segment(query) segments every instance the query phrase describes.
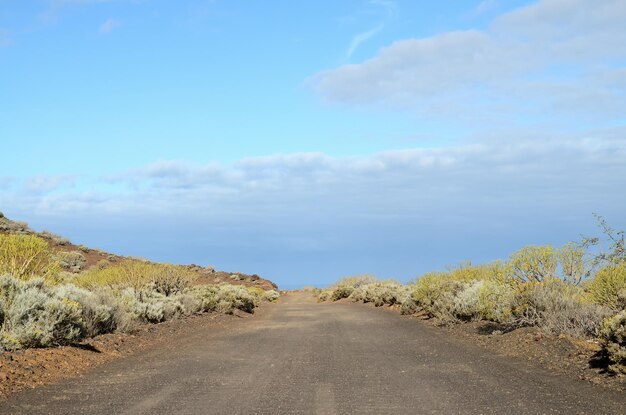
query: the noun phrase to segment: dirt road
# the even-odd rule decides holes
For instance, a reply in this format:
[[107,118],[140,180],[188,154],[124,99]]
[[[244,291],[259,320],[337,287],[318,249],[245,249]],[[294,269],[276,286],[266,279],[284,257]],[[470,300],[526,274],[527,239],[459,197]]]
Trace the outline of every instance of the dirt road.
[[21,393],[0,405],[0,414],[360,414],[473,414],[626,413],[626,394],[603,389],[588,383],[552,374],[534,364],[497,356],[436,329],[392,313],[352,304],[317,304],[305,294],[286,296],[281,304],[269,306],[257,317],[239,320],[231,328],[196,333],[147,351],[106,364],[77,379]]

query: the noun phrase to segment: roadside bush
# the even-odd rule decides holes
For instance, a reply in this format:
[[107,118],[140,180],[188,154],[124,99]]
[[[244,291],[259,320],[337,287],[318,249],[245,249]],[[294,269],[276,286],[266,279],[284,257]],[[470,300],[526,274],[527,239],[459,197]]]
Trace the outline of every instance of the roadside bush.
[[553,247],[545,245],[546,246],[527,246],[514,253],[510,258],[509,263],[511,277],[516,280],[523,283],[531,281],[535,281],[539,282],[547,278],[551,278],[556,276],[557,266],[557,254]]
[[455,317],[464,320],[486,320],[501,323],[507,323],[510,319],[513,300],[515,296],[515,286],[509,281],[501,279],[485,279],[473,282],[455,296],[454,300],[453,313]]
[[48,287],[42,279],[32,279],[28,281],[21,281],[11,276],[0,277],[0,307],[3,311],[2,326],[0,330],[0,349],[11,350],[30,347],[42,347],[69,344],[79,340],[85,336],[86,332],[79,303],[59,295],[54,288]]
[[410,296],[412,300],[426,311],[429,315],[440,318],[443,320],[452,320],[456,319],[455,306],[455,298],[459,293],[467,288],[475,281],[485,276],[484,270],[480,270],[476,267],[465,266],[446,273],[437,272],[429,273],[417,279],[412,288]]
[[169,320],[198,311],[197,309],[186,309],[185,304],[189,300],[186,296],[181,294],[172,296],[167,296],[159,292],[147,289],[137,289],[129,287],[120,292],[119,297],[120,304],[126,312],[132,315],[136,319],[143,322],[152,323],[158,323]]
[[403,301],[401,305],[400,311],[402,315],[412,315],[416,313],[422,309],[420,305],[410,296],[410,288],[409,290],[409,294]]
[[608,307],[614,310],[621,310],[626,308],[626,263],[622,263],[618,265],[610,264],[599,270],[595,276],[586,285],[587,290],[592,300],[597,303]]
[[586,302],[581,289],[555,278],[547,279],[540,283],[535,281],[521,285],[514,301],[513,310],[514,324],[518,326],[537,326],[548,332],[556,334],[564,333],[584,337],[597,335],[603,320],[609,314],[609,310],[596,304]]
[[274,290],[267,290],[264,295],[265,299],[271,302],[275,302],[276,301],[280,298],[280,294],[278,291]]
[[148,288],[167,296],[183,292],[196,277],[196,274],[184,267],[167,264],[157,264],[136,260],[126,260],[118,264],[102,268],[94,268],[86,271],[77,278],[76,284],[82,287],[93,289],[100,287],[108,287],[117,288],[129,287],[139,290]]
[[584,277],[586,277],[592,271],[585,260],[585,251],[583,247],[573,243],[568,243],[559,249],[556,254],[559,263],[561,267],[562,279],[566,282],[575,285],[579,285]]
[[247,289],[246,287],[238,285],[233,285],[223,284],[225,285],[218,285],[219,291],[217,310],[226,313],[232,313],[236,309],[249,313],[253,313],[255,307],[257,307],[260,299]]
[[[370,275],[356,275],[358,276],[345,277],[340,280],[329,288],[315,292],[319,302],[320,301],[325,301],[329,300],[336,301],[345,298],[349,298],[356,290],[360,290],[355,295],[361,296],[363,291],[363,287],[369,284],[376,283],[376,278]],[[355,301],[363,300],[361,298],[358,300]]]
[[204,285],[193,288],[191,292],[200,302],[200,311],[216,311],[228,314],[232,314],[237,309],[249,313],[253,313],[255,307],[259,306],[260,298],[258,294],[243,286],[226,284],[218,285]]
[[85,256],[81,252],[77,251],[73,251],[69,252],[59,252],[54,255],[55,260],[57,261],[62,269],[70,272],[77,273],[81,271],[85,267],[86,261]]
[[0,275],[6,274],[10,274],[19,279],[26,280],[35,277],[40,277],[50,282],[54,282],[60,270],[58,263],[54,259],[53,254],[45,240],[35,236],[29,235],[7,234],[0,234]]
[[381,282],[373,282],[361,285],[355,288],[349,297],[354,301],[361,301],[365,303],[372,303],[376,306],[400,304],[408,297],[408,288],[394,281],[386,281]]
[[609,370],[618,374],[626,374],[626,309],[616,315],[605,320],[600,335],[601,343],[606,354],[610,361]]
[[57,292],[59,296],[76,302],[80,304],[87,337],[92,337],[101,334],[113,332],[117,329],[124,331],[128,329],[132,324],[131,319],[120,307],[115,298],[113,292],[109,292],[101,290],[93,292],[77,287],[73,285],[67,284],[58,287]]

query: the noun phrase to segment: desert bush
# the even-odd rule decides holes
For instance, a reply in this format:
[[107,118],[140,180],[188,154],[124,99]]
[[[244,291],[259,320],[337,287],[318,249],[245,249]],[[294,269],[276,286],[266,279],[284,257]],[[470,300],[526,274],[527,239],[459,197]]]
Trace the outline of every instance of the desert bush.
[[537,326],[548,332],[556,334],[565,333],[577,336],[589,337],[597,335],[603,320],[610,313],[607,308],[585,301],[584,292],[579,288],[555,278],[550,278],[542,282],[532,281],[520,286],[513,305],[513,317],[515,326]]
[[322,302],[330,300],[330,299],[332,295],[332,290],[327,289],[325,290],[321,290],[314,292],[315,297],[317,298],[318,302]]
[[551,278],[556,275],[557,267],[557,254],[553,247],[545,245],[546,246],[527,246],[516,252],[510,258],[508,264],[510,268],[510,273],[511,277],[518,281],[523,283],[531,281],[541,281],[547,278]]
[[365,303],[372,303],[376,306],[400,304],[408,297],[408,288],[395,281],[384,281],[380,282],[373,282],[360,285],[354,289],[349,298],[355,301],[361,301]]
[[565,282],[576,285],[579,285],[584,278],[590,274],[591,270],[585,259],[585,249],[579,245],[572,243],[568,243],[559,249],[556,254],[559,263],[561,268],[562,278]]
[[484,266],[474,267],[468,264],[466,264],[446,272],[436,272],[428,273],[417,279],[412,286],[410,297],[418,306],[422,308],[430,315],[446,320],[452,320],[456,319],[455,304],[455,297],[461,292],[467,288],[474,282],[490,276],[498,268],[490,266]]
[[68,284],[57,287],[57,292],[59,296],[77,302],[80,306],[87,337],[92,337],[101,334],[112,332],[119,328],[123,331],[127,330],[132,323],[130,319],[117,303],[113,292],[101,290],[95,291],[90,291]]
[[515,293],[515,285],[504,279],[493,278],[475,281],[466,286],[463,290],[459,291],[454,298],[452,312],[454,316],[462,320],[487,320],[502,323],[509,321],[512,314],[511,309]]
[[219,285],[220,291],[218,306],[218,310],[224,312],[231,313],[235,308],[248,313],[253,313],[255,308],[259,303],[259,297],[256,296],[243,286],[223,284],[225,285]]
[[626,263],[622,263],[618,265],[610,264],[600,269],[592,279],[587,282],[586,287],[590,297],[594,302],[608,307],[614,310],[621,310],[626,308]]
[[42,279],[32,279],[28,281],[22,281],[11,276],[6,275],[0,278],[0,307],[3,311],[2,326],[0,330],[0,349],[11,350],[30,347],[43,347],[57,345],[70,344],[83,338],[86,332],[79,302],[60,296],[53,287],[48,287]]
[[280,297],[280,293],[278,291],[274,290],[269,290],[265,292],[264,297],[267,300],[271,302],[277,301]]
[[332,286],[327,289],[322,291],[318,296],[318,301],[325,301],[328,299],[335,301],[350,297],[354,290],[364,285],[375,282],[375,277],[368,275],[358,275],[360,276],[344,277]]
[[52,241],[56,244],[62,246],[70,244],[70,240],[69,239],[59,235],[53,233],[46,230],[45,230],[40,233],[40,236],[46,239],[48,239]]
[[626,310],[625,310],[612,317],[608,318],[604,321],[602,329],[600,333],[600,338],[603,349],[610,361],[609,370],[615,373],[626,375]]
[[5,216],[1,211],[0,214],[0,231],[4,232],[15,233],[27,233],[31,232],[27,223],[18,221],[12,221]]
[[180,294],[169,296],[163,294],[149,289],[137,289],[129,287],[122,290],[119,295],[119,302],[123,309],[139,321],[150,323],[158,323],[180,317],[180,316],[192,314],[196,309],[189,310],[185,308],[185,303],[189,300],[186,295]]
[[254,313],[254,308],[258,306],[260,299],[257,293],[239,285],[221,284],[219,285],[204,285],[193,288],[191,292],[200,302],[200,307],[201,311],[216,311],[231,314],[237,309],[250,313]]
[[[410,294],[402,301],[400,311],[402,315],[412,315],[416,313],[420,310],[422,309],[416,300],[412,298]],[[410,287],[409,289],[409,294],[410,292]]]
[[166,296],[172,295],[184,291],[196,277],[196,274],[190,271],[184,267],[167,264],[157,264],[136,260],[126,260],[118,264],[103,268],[95,268],[88,270],[77,278],[76,283],[77,285],[88,288],[107,287],[129,287],[139,290],[147,287]]
[[85,267],[86,261],[85,256],[81,252],[77,251],[66,252],[62,251],[55,254],[54,257],[59,264],[62,269],[75,273],[79,272]]
[[6,274],[10,274],[16,278],[25,280],[34,277],[40,277],[50,282],[54,281],[60,270],[60,268],[52,253],[47,243],[44,239],[32,235],[0,234],[0,275]]

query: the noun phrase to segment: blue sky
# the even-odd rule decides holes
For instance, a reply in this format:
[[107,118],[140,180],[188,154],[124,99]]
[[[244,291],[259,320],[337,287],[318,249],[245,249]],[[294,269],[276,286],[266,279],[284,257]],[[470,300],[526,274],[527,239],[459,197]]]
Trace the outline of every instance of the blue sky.
[[0,171],[0,210],[39,229],[49,229],[80,242],[125,254],[165,261],[212,264],[222,269],[262,274],[285,287],[327,283],[342,275],[365,272],[403,280],[468,259],[479,262],[505,257],[523,244],[562,243],[596,230],[591,212],[601,213],[616,227],[625,228],[626,134],[626,4],[620,0],[462,1],[421,2],[396,0],[296,2],[113,0],[0,0],[0,144],[4,154]]

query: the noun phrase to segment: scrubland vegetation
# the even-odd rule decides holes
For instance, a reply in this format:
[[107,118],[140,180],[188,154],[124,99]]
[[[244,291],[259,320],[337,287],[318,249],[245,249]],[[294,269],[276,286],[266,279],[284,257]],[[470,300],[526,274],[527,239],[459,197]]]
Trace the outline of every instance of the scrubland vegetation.
[[421,313],[447,323],[480,320],[498,323],[504,331],[527,326],[537,327],[549,333],[596,339],[602,346],[604,354],[610,363],[609,370],[617,374],[626,374],[626,255],[623,232],[615,232],[600,218],[601,226],[610,243],[609,250],[592,253],[592,248],[599,244],[599,238],[587,239],[580,244],[568,244],[558,249],[551,246],[528,246],[512,254],[507,260],[476,266],[466,263],[445,272],[431,272],[417,278],[406,286],[394,281],[379,281],[368,275],[344,278],[330,288],[316,292],[320,301],[348,299],[377,305],[397,305],[403,314]]
[[[142,323],[157,323],[183,316],[205,312],[233,313],[237,309],[251,314],[262,300],[275,301],[279,296],[277,291],[228,284],[210,285],[192,285],[198,275],[183,266],[150,263],[146,261],[130,259],[114,264],[104,261],[89,269],[85,269],[85,258],[80,251],[54,252],[44,238],[24,231],[28,226],[5,220],[0,223],[10,233],[0,234],[0,352],[32,347],[42,347],[72,344],[85,338],[116,331],[127,331]],[[52,235],[57,245],[68,245],[67,241]]]

